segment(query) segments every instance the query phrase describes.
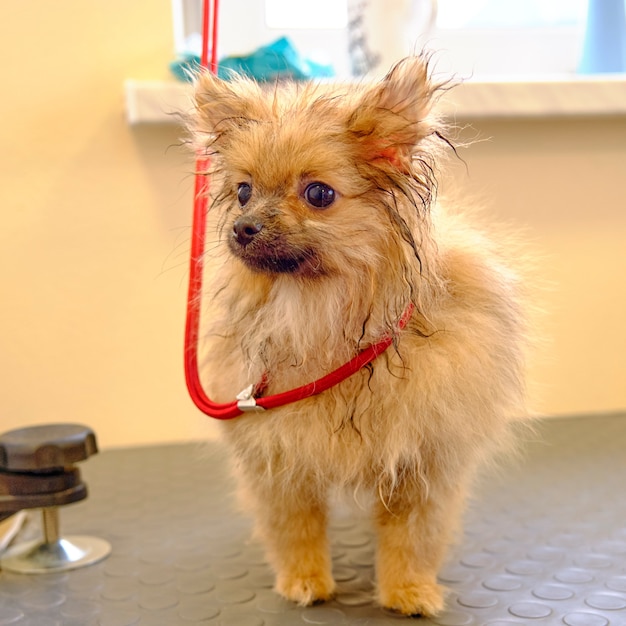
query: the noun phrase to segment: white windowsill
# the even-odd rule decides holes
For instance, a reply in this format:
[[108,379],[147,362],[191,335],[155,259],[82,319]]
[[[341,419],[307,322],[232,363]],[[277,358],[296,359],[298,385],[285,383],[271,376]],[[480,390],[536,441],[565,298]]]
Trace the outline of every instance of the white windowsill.
[[[593,116],[626,115],[626,74],[608,74],[589,76],[559,76],[506,79],[471,79],[453,88],[441,98],[440,107],[444,114],[461,118],[532,118],[562,116]],[[132,124],[145,123],[177,123],[179,118],[175,114],[191,111],[191,85],[176,81],[149,81],[127,80],[125,84],[126,110],[128,122]]]

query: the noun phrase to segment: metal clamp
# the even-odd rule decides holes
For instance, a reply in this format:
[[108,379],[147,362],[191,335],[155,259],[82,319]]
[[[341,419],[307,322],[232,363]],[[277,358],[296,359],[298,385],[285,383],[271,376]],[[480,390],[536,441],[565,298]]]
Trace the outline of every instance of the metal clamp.
[[254,396],[255,385],[251,384],[243,390],[236,396],[237,400],[237,407],[242,411],[264,411],[265,409],[257,404],[256,400]]

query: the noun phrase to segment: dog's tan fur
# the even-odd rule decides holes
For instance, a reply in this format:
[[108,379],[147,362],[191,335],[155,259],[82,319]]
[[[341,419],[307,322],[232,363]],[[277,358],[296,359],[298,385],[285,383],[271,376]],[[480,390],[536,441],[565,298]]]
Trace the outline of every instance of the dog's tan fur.
[[[250,413],[223,424],[224,434],[233,452],[244,501],[253,513],[276,576],[276,589],[285,597],[305,605],[330,598],[335,590],[326,533],[328,492],[336,486],[375,493],[373,517],[377,534],[377,590],[379,603],[407,615],[434,615],[442,610],[444,601],[437,574],[460,519],[468,487],[477,466],[507,438],[508,423],[525,412],[523,376],[525,337],[520,281],[505,261],[506,253],[458,217],[447,216],[435,203],[435,175],[441,149],[449,147],[431,110],[435,92],[423,57],[401,61],[381,83],[342,86],[283,85],[261,86],[244,78],[225,83],[206,73],[198,77],[192,133],[197,148],[212,156],[212,206],[209,218],[205,300],[207,353],[203,372],[209,394],[217,401],[229,401],[246,386],[267,377],[269,395],[313,381],[351,359],[358,351],[391,332],[395,343],[369,367],[320,395],[264,413]],[[263,226],[258,243],[243,247],[231,241],[234,220],[248,214]],[[302,191],[315,180],[334,188],[337,200],[324,210],[308,206]],[[410,301],[416,308],[406,329],[399,332],[397,322]],[[251,184],[251,199],[241,208],[236,195],[239,183]],[[290,269],[271,270],[272,257],[297,259]],[[270,257],[269,265],[259,268],[253,255]]]

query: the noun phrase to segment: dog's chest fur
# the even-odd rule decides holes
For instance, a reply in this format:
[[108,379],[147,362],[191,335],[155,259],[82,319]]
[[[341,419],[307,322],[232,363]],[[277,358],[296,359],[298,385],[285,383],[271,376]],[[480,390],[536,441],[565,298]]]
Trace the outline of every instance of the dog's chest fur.
[[[431,323],[438,329],[428,337],[420,336],[413,325],[399,336],[398,353],[393,346],[374,361],[372,369],[364,369],[324,394],[264,413],[251,413],[223,425],[238,461],[272,481],[289,476],[305,476],[323,486],[332,483],[353,487],[375,488],[381,481],[392,481],[403,472],[411,472],[426,485],[442,463],[450,469],[464,458],[468,464],[468,450],[474,445],[478,455],[492,439],[501,440],[505,414],[518,404],[508,391],[518,373],[513,343],[509,355],[502,347],[501,337],[516,332],[516,313],[495,305],[506,276],[500,274],[496,265],[485,265],[474,257],[472,264],[457,250],[448,258],[447,292],[431,303]],[[351,299],[340,290],[320,293],[314,288],[277,290],[254,299],[248,290],[249,322],[224,337],[224,321],[215,320],[223,335],[214,339],[208,385],[226,401],[252,382],[257,382],[270,366],[268,395],[316,380],[353,356],[364,327],[349,317]],[[364,343],[377,340],[374,320]],[[511,372],[502,371],[502,363],[511,363]],[[242,305],[241,291],[237,292],[238,304]]]

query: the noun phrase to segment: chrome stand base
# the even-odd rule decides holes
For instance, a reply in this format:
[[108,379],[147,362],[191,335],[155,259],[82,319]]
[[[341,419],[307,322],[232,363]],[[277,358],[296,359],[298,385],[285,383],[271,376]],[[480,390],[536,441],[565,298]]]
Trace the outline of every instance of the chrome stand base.
[[33,541],[18,545],[8,551],[4,557],[0,559],[0,568],[5,571],[27,574],[51,573],[70,570],[90,565],[100,561],[108,556],[112,550],[109,543],[101,539],[87,536],[71,536],[65,538],[61,538],[51,542]]

